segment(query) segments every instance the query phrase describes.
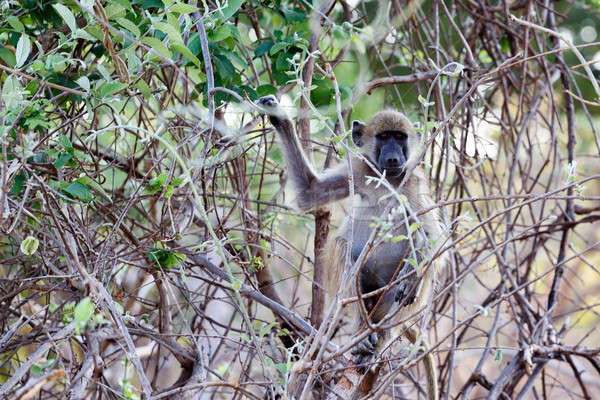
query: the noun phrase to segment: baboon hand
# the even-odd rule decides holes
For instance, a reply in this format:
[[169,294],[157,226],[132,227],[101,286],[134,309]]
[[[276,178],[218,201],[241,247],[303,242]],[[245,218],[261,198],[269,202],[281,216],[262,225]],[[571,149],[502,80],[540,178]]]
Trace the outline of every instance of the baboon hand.
[[268,95],[262,97],[258,99],[257,103],[262,106],[268,108],[274,108],[278,106],[278,102],[276,97],[273,95]]
[[414,303],[416,299],[417,295],[418,287],[419,283],[419,279],[415,277],[407,277],[399,283],[397,287],[395,298],[396,303],[397,301],[402,306],[407,306]]
[[364,374],[368,371],[370,366],[369,364],[375,356],[378,337],[376,333],[372,333],[364,339],[353,348],[351,352],[355,357],[354,362],[356,364],[356,368],[359,372]]
[[268,95],[258,99],[257,104],[262,107],[263,112],[269,115],[269,118],[272,124],[276,127],[281,124],[281,122],[288,119],[288,117],[284,110],[280,106],[277,99],[274,95]]

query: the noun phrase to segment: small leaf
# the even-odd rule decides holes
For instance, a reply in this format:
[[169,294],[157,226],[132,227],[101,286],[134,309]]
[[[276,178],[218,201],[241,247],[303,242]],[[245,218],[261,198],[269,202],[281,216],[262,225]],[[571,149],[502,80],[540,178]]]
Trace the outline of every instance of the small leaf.
[[156,38],[152,37],[145,37],[140,41],[150,47],[163,56],[169,58],[170,60],[171,56],[171,52],[169,50],[162,41]]
[[66,165],[72,158],[72,155],[67,153],[61,153],[61,154],[53,164],[57,170],[58,169],[59,169]]
[[94,36],[86,31],[86,30],[77,28],[74,34],[74,38],[87,40],[91,42],[95,42],[99,40]]
[[23,254],[28,255],[32,255],[37,251],[39,244],[39,240],[36,238],[32,236],[27,236],[22,242],[20,246],[20,250]]
[[160,30],[166,34],[169,35],[169,41],[172,45],[172,43],[176,43],[178,44],[183,43],[183,40],[180,33],[178,29],[167,23],[163,22],[158,22],[154,24],[155,28]]
[[421,222],[415,222],[409,226],[409,233],[413,233],[415,231],[424,224]]
[[99,97],[104,97],[112,95],[120,91],[129,85],[125,84],[127,83],[117,82],[119,81],[115,81],[113,82],[107,83],[101,86],[99,92]]
[[261,329],[258,335],[258,336],[262,338],[263,337],[276,325],[277,325],[277,322],[271,322]]
[[62,135],[59,139],[59,143],[60,143],[64,150],[73,155],[74,149],[68,136],[64,135]]
[[256,89],[257,94],[261,97],[264,96],[271,94],[276,94],[278,89],[274,86],[269,84],[265,84],[258,87]]
[[189,14],[191,13],[200,10],[196,7],[191,5],[178,2],[169,7],[170,11],[182,14]]
[[77,27],[76,20],[74,16],[70,10],[65,6],[61,4],[54,4],[53,6],[58,13],[62,18],[69,28],[73,33],[76,31]]
[[86,91],[89,91],[91,86],[90,87],[90,82],[87,76],[82,76],[75,81],[80,87]]
[[239,291],[241,288],[242,283],[238,280],[234,280],[232,284],[232,288],[236,291]]
[[434,102],[428,102],[423,96],[419,95],[418,96],[418,100],[422,105],[426,107],[432,106],[436,103]]
[[137,88],[146,100],[150,99],[152,95],[152,91],[151,89],[146,82],[142,79],[139,79],[133,87]]
[[13,181],[13,183],[9,193],[12,195],[18,195],[22,192],[26,178],[23,172],[20,172],[20,173],[16,175]]
[[243,4],[243,0],[228,0],[227,5],[228,6],[221,9],[223,20],[224,21],[225,21],[232,17],[239,9],[242,5]]
[[408,239],[409,238],[405,235],[397,235],[399,236],[394,236],[391,241],[394,243],[400,242],[400,241]]
[[225,57],[220,55],[215,55],[213,59],[215,66],[218,71],[220,76],[225,79],[231,79],[235,73],[235,68],[231,62]]
[[16,60],[15,55],[11,51],[4,47],[0,47],[0,59],[4,61],[8,66],[14,67],[16,64]]
[[223,25],[216,29],[216,30],[209,33],[208,38],[211,42],[220,42],[227,38],[231,36],[232,32],[228,25]]
[[270,40],[264,42],[257,46],[257,47],[254,51],[255,56],[260,56],[266,53],[274,46],[274,42]]
[[270,48],[269,53],[271,55],[273,55],[286,48],[290,46],[290,43],[284,42],[279,42],[275,44]]
[[501,349],[497,349],[495,355],[494,360],[498,363],[500,364],[502,361],[502,351]]
[[25,28],[23,24],[21,22],[17,17],[13,15],[6,18],[6,21],[10,24],[13,29],[20,32],[24,32]]
[[97,182],[91,178],[85,175],[77,179],[77,182],[79,182],[87,186],[92,188],[97,191],[104,196],[107,200],[111,201],[111,198],[101,185]]
[[274,364],[274,367],[281,373],[285,375],[290,368],[292,367],[292,363],[290,362],[286,362],[288,363],[278,363]]
[[174,50],[178,51],[195,64],[197,67],[202,68],[202,63],[186,46],[182,43],[176,43],[171,45],[171,46]]
[[282,71],[288,70],[290,67],[290,63],[289,59],[291,59],[292,55],[287,52],[283,52],[285,53],[280,53],[275,64],[277,70]]
[[116,21],[124,28],[128,30],[136,36],[134,37],[138,37],[142,34],[136,24],[131,21],[125,18],[118,18]]
[[75,320],[80,323],[84,323],[88,321],[93,314],[94,310],[94,305],[89,297],[85,297],[77,304],[74,310],[74,314],[73,315]]
[[81,183],[76,181],[71,184],[64,189],[65,192],[82,201],[86,203],[92,201],[94,197],[92,193],[87,186]]
[[16,63],[15,68],[19,68],[24,65],[31,51],[31,43],[28,35],[22,33],[18,42],[15,55],[16,59]]

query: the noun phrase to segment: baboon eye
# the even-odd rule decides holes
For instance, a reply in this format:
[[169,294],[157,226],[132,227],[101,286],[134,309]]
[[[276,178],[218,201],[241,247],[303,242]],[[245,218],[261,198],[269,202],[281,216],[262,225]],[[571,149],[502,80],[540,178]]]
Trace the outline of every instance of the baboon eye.
[[386,133],[382,133],[378,135],[379,138],[383,140],[384,140],[388,139],[389,135]]

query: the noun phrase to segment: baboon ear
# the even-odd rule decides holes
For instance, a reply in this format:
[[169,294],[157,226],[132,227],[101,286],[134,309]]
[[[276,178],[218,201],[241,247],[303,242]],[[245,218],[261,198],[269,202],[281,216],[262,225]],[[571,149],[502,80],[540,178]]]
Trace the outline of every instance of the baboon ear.
[[363,144],[362,138],[364,126],[365,126],[363,123],[357,120],[352,121],[352,139],[356,146],[361,147]]

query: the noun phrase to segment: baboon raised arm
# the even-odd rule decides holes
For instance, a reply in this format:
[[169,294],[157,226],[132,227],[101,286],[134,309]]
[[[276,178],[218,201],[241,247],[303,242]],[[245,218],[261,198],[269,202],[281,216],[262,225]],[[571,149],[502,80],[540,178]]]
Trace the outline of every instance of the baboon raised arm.
[[[354,220],[347,216],[337,237],[329,240],[324,253],[328,303],[339,290],[347,253],[355,264],[367,244],[374,247],[358,268],[357,281],[346,289],[349,295],[359,295],[362,305],[357,303],[349,312],[358,323],[357,332],[366,327],[364,313],[373,324],[388,320],[395,329],[382,329],[369,335],[352,350],[359,372],[366,372],[384,347],[393,339],[403,334],[413,343],[418,340],[417,331],[402,320],[421,317],[434,283],[436,267],[444,264],[443,256],[431,261],[442,238],[442,228],[439,210],[435,209],[417,217],[418,212],[434,204],[429,191],[429,182],[422,170],[417,166],[405,180],[407,167],[418,152],[419,139],[410,122],[404,115],[396,111],[385,110],[378,113],[366,124],[353,121],[352,138],[363,156],[352,158],[354,191],[360,198],[360,203],[355,206]],[[266,111],[281,140],[290,176],[296,188],[298,204],[302,210],[310,210],[349,197],[349,176],[347,167],[343,165],[321,174],[315,172],[303,152],[291,121],[273,95],[259,99],[259,103]],[[438,399],[436,370],[433,357],[427,352],[424,361],[427,378],[428,399]],[[386,236],[377,238],[373,243],[370,239],[374,220],[384,218],[388,221]],[[368,177],[382,175],[389,185],[368,184]],[[409,229],[417,221],[419,229]]]
[[274,96],[267,96],[259,99],[259,104],[263,106],[270,112],[269,119],[279,134],[283,147],[284,155],[288,165],[288,172],[296,188],[298,205],[301,210],[308,211],[341,199],[348,197],[349,193],[347,169],[343,166],[332,170],[325,174],[317,174],[307,159],[302,149],[291,120],[279,106]]

